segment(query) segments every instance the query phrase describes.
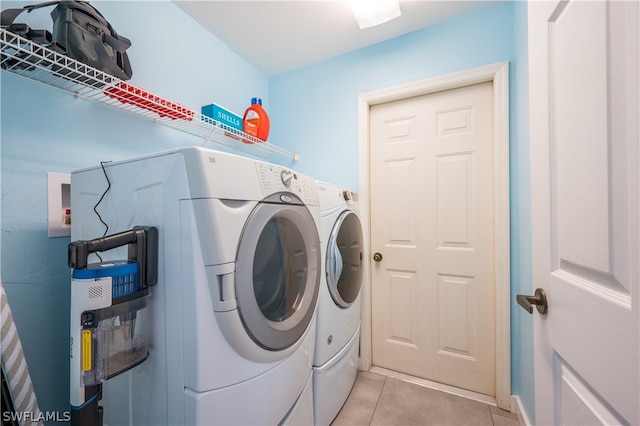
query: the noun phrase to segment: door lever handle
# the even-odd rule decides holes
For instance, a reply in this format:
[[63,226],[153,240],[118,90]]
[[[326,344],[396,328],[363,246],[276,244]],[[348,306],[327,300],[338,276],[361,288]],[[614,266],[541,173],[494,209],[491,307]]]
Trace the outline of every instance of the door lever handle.
[[516,295],[517,303],[531,314],[533,313],[533,305],[535,305],[537,310],[540,314],[545,315],[548,311],[548,306],[546,294],[542,288],[536,288],[534,296],[522,295]]

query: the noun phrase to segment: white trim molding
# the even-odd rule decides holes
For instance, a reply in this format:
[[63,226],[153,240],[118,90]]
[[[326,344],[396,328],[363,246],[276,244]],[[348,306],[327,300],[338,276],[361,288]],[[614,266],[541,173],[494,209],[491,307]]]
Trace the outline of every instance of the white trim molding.
[[532,424],[528,415],[522,404],[521,399],[516,395],[512,395],[512,412],[518,416],[518,420],[520,425],[530,426]]
[[[364,229],[370,230],[370,189],[369,110],[371,106],[383,103],[486,82],[493,82],[494,156],[494,210],[495,214],[494,223],[495,258],[496,354],[496,403],[498,407],[510,411],[511,401],[510,294],[510,213],[509,180],[509,62],[501,62],[429,79],[361,94],[358,98],[358,133],[360,210]],[[370,267],[370,233],[365,231],[365,263],[363,295],[360,369],[367,371],[372,367],[372,354],[371,329],[372,325]]]

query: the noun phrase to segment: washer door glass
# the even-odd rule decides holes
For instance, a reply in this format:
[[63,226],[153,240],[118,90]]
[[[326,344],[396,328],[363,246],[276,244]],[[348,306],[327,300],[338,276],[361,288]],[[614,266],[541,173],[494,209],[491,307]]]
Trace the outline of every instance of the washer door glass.
[[348,307],[355,301],[359,294],[362,281],[363,236],[361,222],[355,213],[347,210],[340,214],[335,224],[328,241],[326,257],[326,280],[331,295],[335,303],[342,308]]
[[296,343],[305,332],[313,316],[319,289],[319,274],[320,256],[318,232],[311,213],[305,206],[295,205],[260,203],[250,216],[241,238],[238,251],[235,287],[239,313],[246,331],[259,346],[271,350],[282,350]]

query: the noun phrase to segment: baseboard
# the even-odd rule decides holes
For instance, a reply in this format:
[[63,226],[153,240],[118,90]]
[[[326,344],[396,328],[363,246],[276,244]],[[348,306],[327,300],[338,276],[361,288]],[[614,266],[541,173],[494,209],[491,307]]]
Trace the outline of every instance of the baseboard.
[[392,377],[418,385],[434,389],[477,401],[496,406],[496,401],[494,397],[492,397],[478,393],[431,381],[424,379],[375,366],[374,366],[368,371],[385,376]]
[[526,412],[518,395],[511,395],[512,404],[511,402],[512,412],[517,414],[520,425],[527,426],[531,426],[532,424]]

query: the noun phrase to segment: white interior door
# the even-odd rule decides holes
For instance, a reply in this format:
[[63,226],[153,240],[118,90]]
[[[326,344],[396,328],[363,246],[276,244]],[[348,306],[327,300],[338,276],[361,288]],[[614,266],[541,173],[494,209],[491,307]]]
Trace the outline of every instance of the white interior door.
[[639,98],[639,3],[635,1],[534,1],[529,3],[529,31],[532,173],[533,257],[533,283],[546,291],[549,309],[546,315],[534,314],[536,424],[545,425],[640,424],[640,335],[639,236],[640,224],[638,171],[640,164],[638,144]]
[[371,186],[371,252],[378,252],[372,270],[372,363],[377,366],[489,395],[495,396],[495,340],[493,134],[492,83],[490,82],[372,106],[370,112]]

